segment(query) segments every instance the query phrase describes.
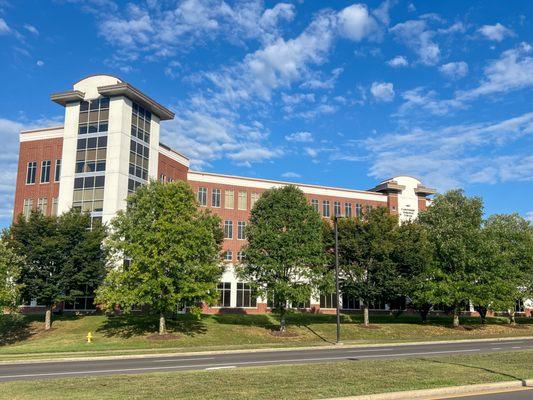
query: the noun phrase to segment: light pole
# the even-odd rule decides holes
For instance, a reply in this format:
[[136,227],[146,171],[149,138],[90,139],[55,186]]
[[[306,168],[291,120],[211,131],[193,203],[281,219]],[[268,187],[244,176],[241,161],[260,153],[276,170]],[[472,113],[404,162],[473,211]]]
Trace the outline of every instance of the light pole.
[[338,218],[339,217],[335,216],[334,221],[335,248],[335,274],[336,296],[336,344],[340,344],[340,318],[339,285],[339,263],[338,240]]

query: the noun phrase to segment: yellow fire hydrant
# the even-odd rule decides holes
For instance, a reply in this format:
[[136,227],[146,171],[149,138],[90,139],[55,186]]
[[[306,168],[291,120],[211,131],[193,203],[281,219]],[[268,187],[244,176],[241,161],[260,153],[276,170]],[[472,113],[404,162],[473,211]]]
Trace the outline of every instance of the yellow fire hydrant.
[[92,332],[88,332],[87,337],[87,343],[91,343],[92,342],[92,338],[93,338]]

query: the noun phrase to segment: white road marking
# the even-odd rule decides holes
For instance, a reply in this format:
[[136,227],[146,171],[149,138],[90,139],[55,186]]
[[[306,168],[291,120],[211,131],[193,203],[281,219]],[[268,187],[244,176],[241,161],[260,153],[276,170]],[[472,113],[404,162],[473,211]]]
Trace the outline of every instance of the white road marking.
[[205,368],[205,370],[214,370],[225,369],[229,369],[236,368],[235,364],[230,366],[226,366],[214,367]]
[[350,353],[367,352],[373,352],[382,351],[395,350],[391,348],[386,348],[384,349],[378,349],[360,350],[354,350],[346,351]]
[[493,350],[497,350],[501,349],[501,347],[492,347]]
[[171,362],[175,362],[184,361],[182,362],[188,361],[207,360],[216,359],[213,357],[204,357],[200,358],[193,358],[175,359],[173,358],[165,360],[149,360],[154,363]]
[[514,349],[519,349],[522,347],[518,346],[514,346],[510,348]]

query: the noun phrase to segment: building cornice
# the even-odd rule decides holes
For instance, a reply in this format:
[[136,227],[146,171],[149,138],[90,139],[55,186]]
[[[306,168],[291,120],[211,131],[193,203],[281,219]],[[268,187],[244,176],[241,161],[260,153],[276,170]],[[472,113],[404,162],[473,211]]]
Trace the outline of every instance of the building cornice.
[[55,127],[44,128],[22,131],[20,132],[19,139],[20,142],[25,142],[51,139],[62,138],[64,133],[63,126],[57,126]]
[[415,193],[419,195],[427,196],[429,195],[433,195],[437,193],[437,190],[433,188],[429,188],[425,186],[421,185],[418,185],[415,189]]
[[393,181],[389,181],[381,183],[371,190],[377,192],[390,193],[388,192],[397,193],[401,192],[407,188],[403,185],[399,185],[397,182]]
[[124,83],[102,86],[98,87],[98,91],[101,95],[110,96],[124,96],[141,105],[157,116],[162,120],[170,120],[174,118],[174,113],[165,107],[155,101],[128,83]]
[[246,187],[253,187],[266,190],[275,187],[279,187],[289,185],[294,185],[301,189],[304,193],[325,196],[348,198],[382,202],[387,202],[387,196],[379,193],[374,192],[315,185],[297,183],[293,182],[271,180],[228,175],[193,171],[188,171],[188,180],[192,181]]
[[70,91],[66,91],[62,92],[54,93],[50,95],[50,99],[56,103],[65,107],[67,103],[74,102],[78,102],[83,100],[85,95],[83,92],[76,90],[72,90]]
[[167,146],[161,143],[159,145],[159,150],[158,148],[159,153],[187,167],[188,168],[190,163],[188,158],[179,153]]

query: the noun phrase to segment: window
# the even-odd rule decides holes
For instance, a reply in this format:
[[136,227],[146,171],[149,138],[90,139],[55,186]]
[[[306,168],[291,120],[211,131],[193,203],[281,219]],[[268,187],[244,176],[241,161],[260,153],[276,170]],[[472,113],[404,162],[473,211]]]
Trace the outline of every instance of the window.
[[230,220],[226,220],[224,223],[224,239],[232,239],[233,237],[233,222]]
[[241,210],[246,210],[247,208],[247,192],[243,191],[240,191],[238,195],[238,209]]
[[316,199],[312,199],[311,202],[311,204],[313,208],[316,212],[319,212],[319,201]]
[[213,189],[212,192],[212,207],[220,207],[221,197],[221,193],[220,189]]
[[106,159],[107,136],[99,136],[101,137],[82,138],[77,141],[76,165],[75,173],[101,172],[105,171]]
[[219,294],[219,298],[217,304],[218,307],[230,307],[231,289],[231,282],[220,282],[217,287],[217,290]]
[[357,202],[355,209],[356,213],[356,217],[359,218],[363,217],[362,216],[362,205],[358,203]]
[[105,97],[101,97],[101,98],[89,101],[82,101],[80,104],[80,109],[78,131],[78,135],[101,133],[107,133],[108,129],[109,105],[109,98]]
[[259,199],[260,195],[259,193],[251,193],[250,203],[250,207],[253,208],[255,204]]
[[334,214],[336,217],[341,216],[341,203],[339,201],[335,201],[334,204]]
[[[144,181],[148,181],[149,157],[149,147],[140,143],[140,142],[130,139],[130,149],[129,172],[129,176],[134,176]],[[106,137],[103,138],[107,139]]]
[[374,300],[369,302],[369,309],[382,310],[386,309],[386,304],[384,300],[382,299],[376,299]]
[[237,254],[237,260],[238,262],[242,262],[244,259],[244,253],[242,251],[238,251]]
[[67,310],[95,310],[96,306],[94,302],[94,290],[87,285],[83,285],[77,289],[77,292],[82,294],[80,296],[76,296],[73,300],[67,301],[65,302],[64,307]]
[[234,190],[225,190],[225,208],[228,209],[233,209],[234,207]]
[[28,220],[30,216],[33,206],[33,200],[31,199],[24,199],[23,208],[23,214],[26,220]]
[[35,161],[33,161],[28,163],[27,167],[26,184],[33,184],[35,183],[36,175],[37,162]]
[[237,307],[257,307],[257,300],[256,295],[249,284],[243,283],[237,283]]
[[133,103],[132,108],[132,116],[131,135],[148,144],[150,143],[151,119],[151,113],[147,110],[137,104]]
[[246,222],[244,221],[238,221],[238,235],[237,239],[240,240],[244,240],[245,238],[245,230]]
[[199,187],[197,195],[199,205],[204,206],[208,205],[207,204],[207,188],[203,187]]
[[324,200],[323,203],[323,216],[325,217],[329,217],[330,215],[330,204],[328,200]]
[[233,255],[231,250],[227,250],[224,254],[224,261],[231,262],[233,259]]
[[352,207],[351,203],[345,203],[345,216],[349,218],[352,217]]
[[321,294],[320,297],[320,307],[323,308],[336,308],[337,306],[337,298],[335,293],[331,293],[329,294]]
[[105,176],[99,175],[100,176],[78,177],[74,179],[74,189],[73,208],[88,212],[96,211],[98,212],[103,211],[103,202],[104,192]]
[[164,174],[160,174],[159,179],[160,182],[165,182],[166,180],[166,176]]
[[306,300],[306,301],[296,303],[292,303],[292,308],[299,309],[306,309],[310,308],[310,300]]
[[51,161],[49,160],[45,160],[41,162],[41,173],[40,182],[43,183],[48,183],[50,180],[50,175]]
[[43,215],[47,215],[47,211],[48,199],[46,198],[39,198],[37,204],[37,210],[43,214]]
[[53,198],[52,201],[52,206],[51,215],[53,216],[57,216],[58,212],[58,198]]
[[360,309],[360,303],[359,299],[350,295],[346,293],[342,293],[342,308],[345,309],[353,310]]
[[367,214],[371,212],[373,207],[371,206],[373,205],[366,205],[366,211],[365,213]]
[[54,180],[55,182],[59,182],[60,181],[61,169],[61,159],[57,159],[55,163],[55,169],[54,174],[55,172]]

